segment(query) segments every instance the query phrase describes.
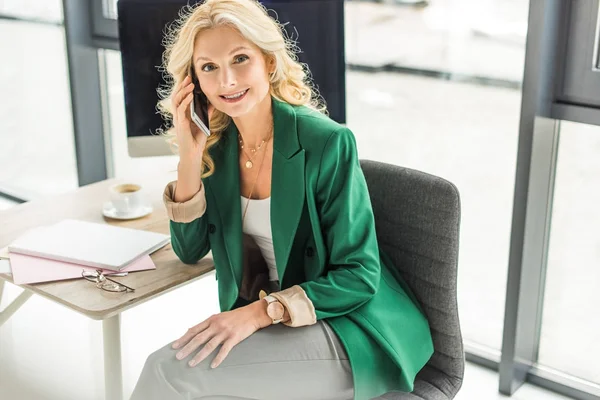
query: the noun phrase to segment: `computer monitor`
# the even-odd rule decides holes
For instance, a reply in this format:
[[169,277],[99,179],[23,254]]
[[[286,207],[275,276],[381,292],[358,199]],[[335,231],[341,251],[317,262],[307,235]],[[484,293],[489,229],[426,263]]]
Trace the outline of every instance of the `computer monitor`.
[[[162,43],[166,26],[176,19],[182,7],[198,2],[190,0],[119,0],[117,4],[119,37],[122,65],[129,156],[134,157],[172,155],[173,152],[163,137],[156,135],[157,129],[164,126],[164,121],[156,109],[158,99],[157,88],[165,84],[160,69],[164,48]],[[307,64],[311,72],[314,84],[327,104],[330,117],[340,123],[346,123],[345,98],[344,4],[342,0],[267,0],[260,2],[269,9],[270,15],[275,16],[283,24],[288,35],[295,40],[301,51],[298,55],[300,61]]]

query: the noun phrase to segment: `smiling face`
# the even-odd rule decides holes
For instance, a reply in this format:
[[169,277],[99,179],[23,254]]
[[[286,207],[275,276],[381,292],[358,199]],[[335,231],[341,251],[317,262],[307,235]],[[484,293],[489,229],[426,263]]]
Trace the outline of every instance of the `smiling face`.
[[222,26],[203,31],[197,36],[194,47],[193,58],[194,68],[202,90],[215,108],[227,114],[233,118],[241,116],[253,110],[256,106],[265,100],[269,94],[270,89],[268,64],[264,55],[258,47],[244,38],[238,31],[231,27]]

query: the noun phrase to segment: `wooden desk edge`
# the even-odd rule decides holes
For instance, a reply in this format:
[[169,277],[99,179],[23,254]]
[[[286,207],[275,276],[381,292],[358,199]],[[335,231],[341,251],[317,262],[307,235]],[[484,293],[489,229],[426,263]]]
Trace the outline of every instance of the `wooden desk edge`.
[[159,290],[149,292],[124,305],[116,306],[100,311],[93,311],[84,309],[73,304],[67,304],[61,299],[39,289],[33,284],[18,285],[12,282],[12,276],[7,274],[0,274],[0,279],[26,290],[28,290],[54,302],[55,303],[75,311],[94,320],[105,320],[123,312],[133,307],[166,293],[202,278],[215,269],[214,264],[197,267],[204,270],[194,277],[185,281],[180,282],[171,286],[164,287]]

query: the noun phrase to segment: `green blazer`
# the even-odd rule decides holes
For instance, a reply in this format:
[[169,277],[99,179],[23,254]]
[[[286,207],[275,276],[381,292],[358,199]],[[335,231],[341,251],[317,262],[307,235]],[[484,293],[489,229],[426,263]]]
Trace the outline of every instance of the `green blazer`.
[[[356,400],[370,399],[391,390],[412,391],[415,376],[433,354],[433,345],[428,323],[410,292],[378,246],[372,208],[364,176],[360,167],[354,136],[351,131],[319,113],[303,106],[294,106],[273,99],[274,143],[271,196],[271,218],[273,243],[278,274],[282,290],[295,285],[301,286],[315,307],[317,320],[326,319],[345,347],[352,367]],[[215,174],[203,180],[206,198],[206,213],[189,223],[171,222],[172,245],[175,252],[184,263],[194,264],[212,250],[218,282],[220,309],[226,311],[238,307],[244,260],[242,240],[237,128],[231,123],[220,142],[210,150],[216,166]]]

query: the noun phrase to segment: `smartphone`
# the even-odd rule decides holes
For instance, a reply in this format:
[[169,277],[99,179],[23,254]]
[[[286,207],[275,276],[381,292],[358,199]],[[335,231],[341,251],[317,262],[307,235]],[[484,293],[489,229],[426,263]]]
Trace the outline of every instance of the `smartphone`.
[[210,136],[208,107],[208,99],[201,89],[193,68],[190,73],[192,78],[192,81],[194,85],[192,103],[191,101],[190,107],[191,119],[206,136]]

